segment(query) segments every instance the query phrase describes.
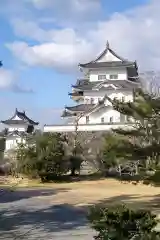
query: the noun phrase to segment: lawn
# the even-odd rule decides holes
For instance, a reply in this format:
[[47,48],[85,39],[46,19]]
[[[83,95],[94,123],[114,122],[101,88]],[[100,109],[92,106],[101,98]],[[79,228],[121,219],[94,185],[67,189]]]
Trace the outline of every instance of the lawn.
[[58,188],[66,189],[68,191],[62,191],[56,194],[53,199],[53,203],[66,203],[73,204],[79,206],[87,205],[100,202],[104,202],[107,204],[123,203],[121,202],[127,203],[135,207],[138,206],[143,207],[147,207],[151,208],[158,213],[160,213],[160,188],[151,186],[142,185],[134,185],[130,183],[122,183],[116,180],[110,179],[104,179],[106,180],[90,181],[86,181],[77,183],[57,184],[53,187]]
[[[137,207],[148,208],[154,211],[155,213],[160,214],[160,187],[149,186],[141,184],[135,185],[131,183],[123,183],[119,181],[112,179],[100,179],[102,180],[85,181],[65,183],[54,183],[42,184],[35,181],[30,181],[24,180],[19,183],[13,190],[24,188],[28,189],[29,188],[38,188],[36,187],[45,188],[50,188],[57,189],[57,194],[50,198],[50,201],[54,204],[63,204],[65,203],[74,205],[78,207],[84,206],[96,203],[114,204],[117,203],[126,203],[133,207]],[[19,180],[15,179],[14,180],[6,182],[7,187],[15,186]],[[40,198],[45,198],[45,196],[40,196]]]

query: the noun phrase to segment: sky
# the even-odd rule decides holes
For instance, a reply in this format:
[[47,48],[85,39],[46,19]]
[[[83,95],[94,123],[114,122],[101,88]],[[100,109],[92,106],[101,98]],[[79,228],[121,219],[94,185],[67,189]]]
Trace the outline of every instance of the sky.
[[56,124],[62,122],[60,117],[65,105],[71,106],[76,104],[69,98],[68,94],[71,90],[71,85],[75,83],[80,76],[78,68],[78,64],[93,60],[104,49],[107,39],[110,43],[110,47],[123,57],[132,60],[137,60],[140,71],[150,71],[154,70],[159,71],[160,65],[160,33],[159,29],[160,19],[160,0],[1,0],[0,15],[0,59],[3,63],[3,67],[0,68],[0,120],[5,120],[13,115],[16,107],[20,110],[25,110],[29,117],[36,121],[39,121],[41,126],[44,124]]

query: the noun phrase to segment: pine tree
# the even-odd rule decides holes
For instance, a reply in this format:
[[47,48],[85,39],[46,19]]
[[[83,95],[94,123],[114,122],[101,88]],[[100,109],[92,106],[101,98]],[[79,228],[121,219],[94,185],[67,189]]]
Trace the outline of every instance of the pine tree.
[[134,94],[134,102],[123,102],[115,99],[113,100],[106,96],[106,97],[112,104],[114,109],[124,115],[128,116],[130,120],[128,121],[132,122],[131,128],[121,129],[112,130],[122,136],[127,136],[129,144],[128,145],[128,149],[126,146],[126,153],[131,153],[133,159],[145,160],[149,159],[157,165],[159,164],[160,154],[160,97],[157,97],[152,94],[146,93],[142,89],[138,89]]

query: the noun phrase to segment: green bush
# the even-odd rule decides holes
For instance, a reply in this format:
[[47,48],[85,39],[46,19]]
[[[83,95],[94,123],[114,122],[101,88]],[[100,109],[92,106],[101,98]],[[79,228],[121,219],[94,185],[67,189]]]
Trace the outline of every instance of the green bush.
[[91,207],[91,208],[88,215],[88,220],[90,221],[92,228],[96,230],[98,234],[95,238],[95,239],[104,240],[128,240],[135,239],[140,240],[144,239],[144,236],[146,237],[145,239],[153,239],[153,235],[157,234],[157,236],[155,237],[160,237],[160,233],[157,233],[153,230],[156,226],[158,222],[157,218],[156,220],[156,215],[153,215],[150,211],[140,210],[132,210],[123,205],[119,205],[112,207],[108,208],[104,206],[95,206]]
[[147,178],[150,182],[152,182],[156,184],[160,184],[160,170],[157,170],[154,175],[151,176]]
[[65,174],[68,170],[67,162],[65,158],[65,153],[63,143],[60,136],[57,134],[48,134],[44,133],[44,134],[37,137],[33,136],[32,143],[31,142],[27,142],[24,144],[19,144],[17,148],[17,171],[31,177],[35,176],[40,177],[42,182],[53,180],[58,177]]

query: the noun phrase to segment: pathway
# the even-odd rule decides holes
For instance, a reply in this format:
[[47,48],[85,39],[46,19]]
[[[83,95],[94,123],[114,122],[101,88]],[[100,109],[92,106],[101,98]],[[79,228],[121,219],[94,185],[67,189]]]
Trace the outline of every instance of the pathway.
[[8,239],[24,240],[28,239],[33,240],[49,239],[66,240],[70,240],[74,239],[79,240],[88,240],[93,239],[93,231],[89,228],[85,217],[85,213],[81,210],[77,208],[72,205],[66,204],[54,204],[50,202],[53,200],[55,194],[59,191],[66,191],[66,189],[54,190],[48,189],[28,190],[9,192],[4,194],[0,193],[0,233],[1,231],[0,239]]

